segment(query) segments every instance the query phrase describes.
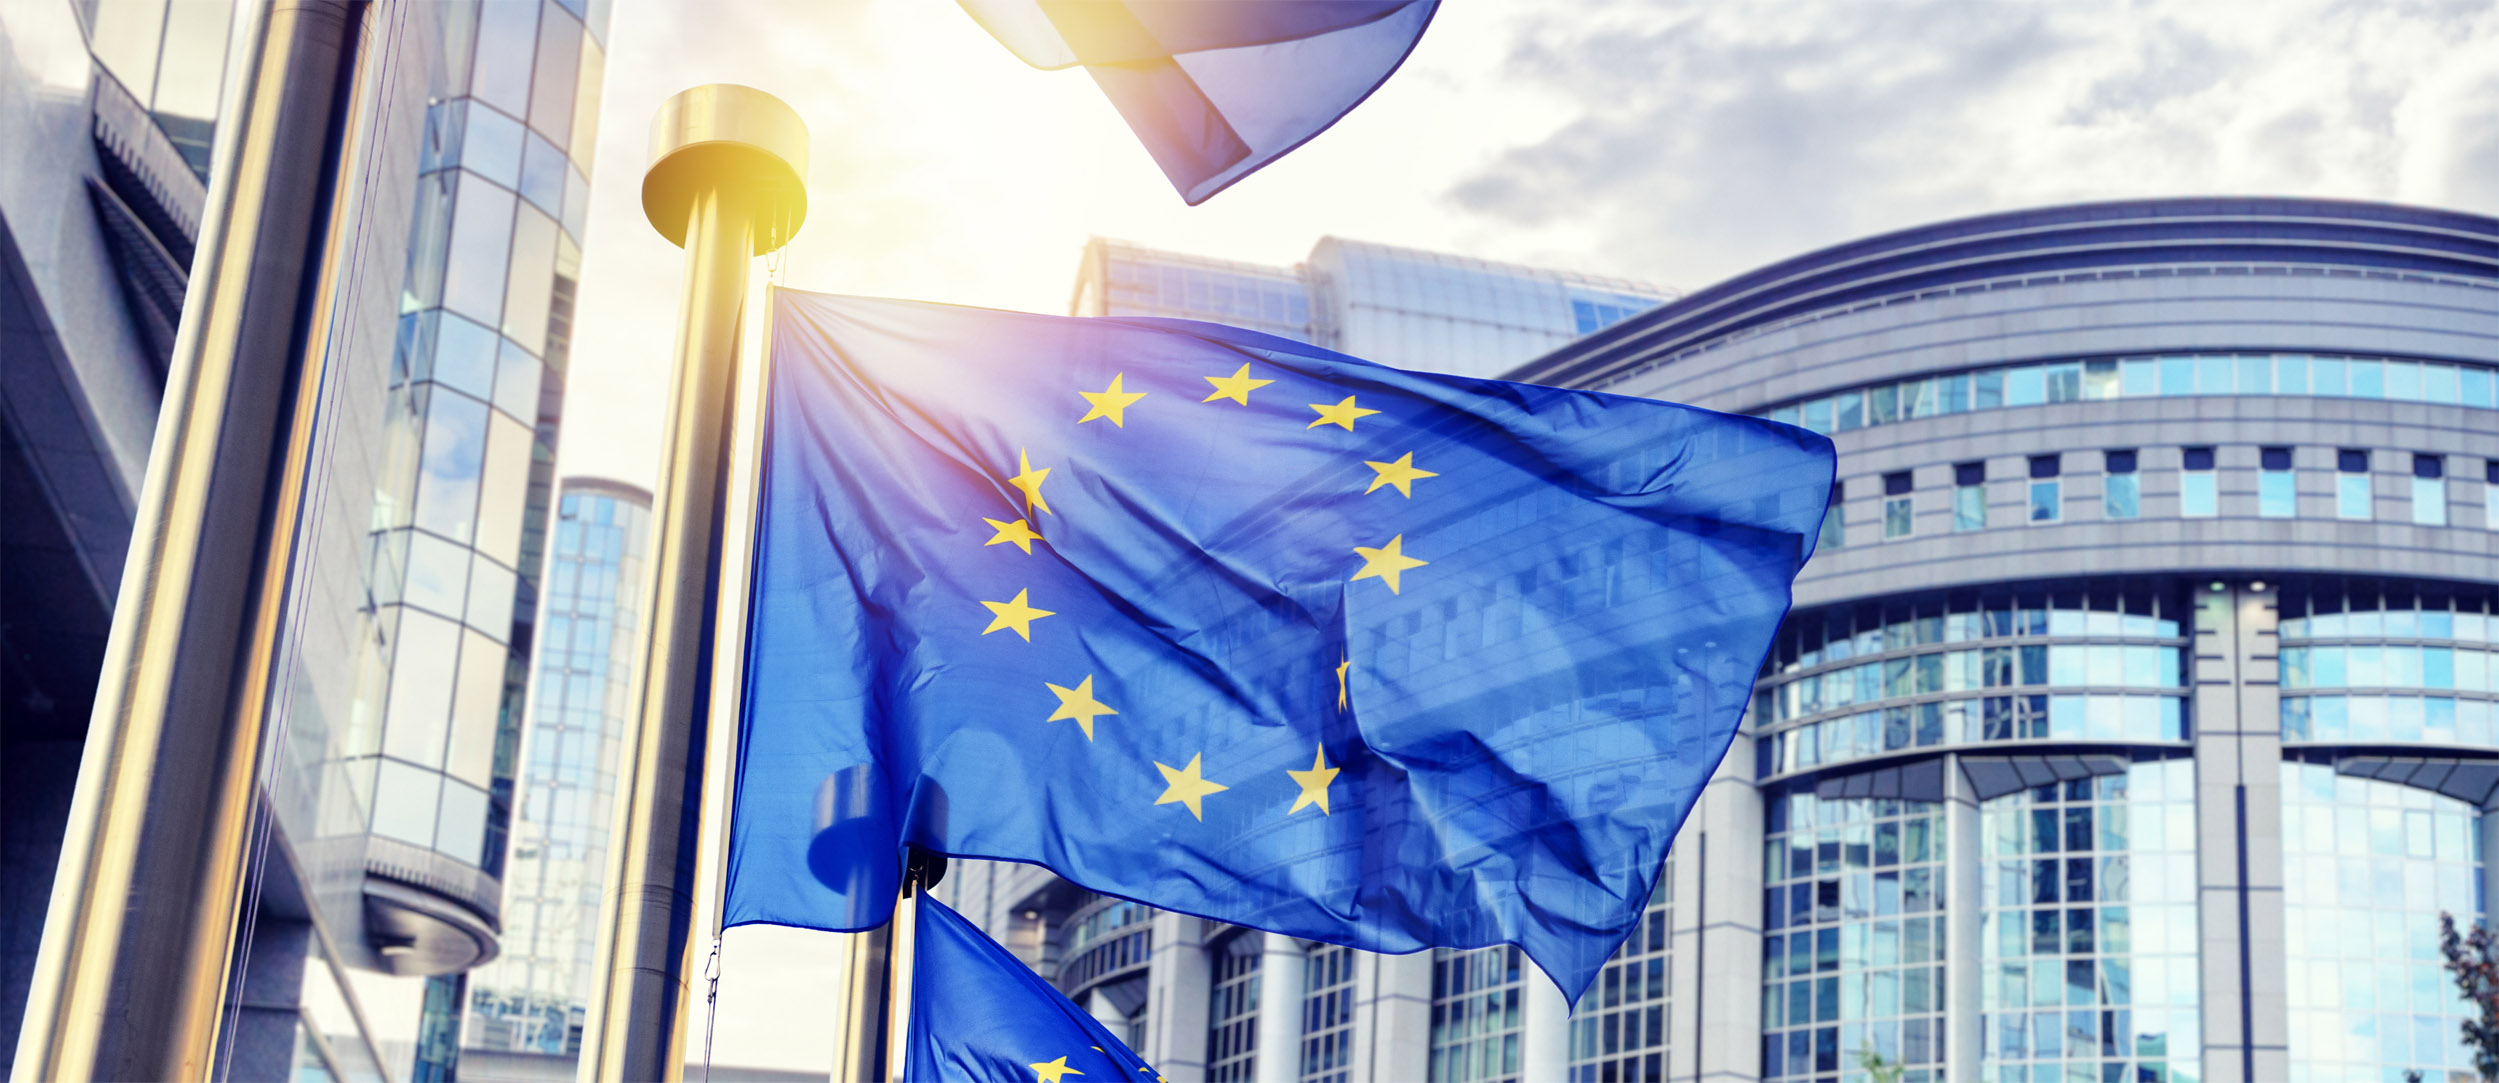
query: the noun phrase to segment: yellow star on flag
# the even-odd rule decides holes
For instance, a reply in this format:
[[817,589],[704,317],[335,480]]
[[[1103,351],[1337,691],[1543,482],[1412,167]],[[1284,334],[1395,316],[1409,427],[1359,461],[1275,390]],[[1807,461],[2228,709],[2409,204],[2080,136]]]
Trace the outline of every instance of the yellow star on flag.
[[1064,1076],[1085,1074],[1078,1070],[1070,1067],[1066,1064],[1067,1056],[1061,1056],[1050,1061],[1032,1063],[1027,1066],[1036,1072],[1036,1083],[1060,1083]]
[[1089,674],[1073,689],[1045,682],[1045,686],[1059,698],[1059,708],[1044,721],[1049,722],[1072,719],[1078,721],[1088,741],[1093,739],[1095,718],[1104,715],[1115,715],[1119,712],[1096,699],[1093,690],[1093,677]]
[[1195,818],[1202,822],[1203,818],[1201,801],[1206,796],[1229,788],[1204,779],[1201,774],[1202,753],[1194,756],[1185,769],[1176,769],[1156,761],[1155,765],[1167,783],[1166,789],[1154,804],[1184,803]]
[[1049,468],[1035,469],[1031,467],[1025,450],[1019,448],[1018,464],[1020,473],[1009,479],[1009,484],[1026,494],[1028,512],[1037,508],[1042,513],[1053,513],[1039,491],[1050,472]]
[[1394,594],[1400,592],[1400,577],[1403,571],[1429,563],[1403,555],[1401,551],[1402,534],[1393,537],[1385,546],[1376,548],[1356,546],[1355,551],[1366,563],[1349,581],[1356,581],[1376,576],[1384,579]]
[[983,521],[998,532],[984,544],[988,546],[1004,543],[1012,543],[1025,553],[1030,554],[1032,541],[1041,540],[1041,536],[1031,528],[1026,520],[1021,518],[1008,522],[983,517]]
[[1329,786],[1342,769],[1328,766],[1324,758],[1324,747],[1316,751],[1311,769],[1300,771],[1289,770],[1285,773],[1301,788],[1296,800],[1288,811],[1288,816],[1314,803],[1325,815],[1331,814],[1329,799]]
[[984,635],[1003,629],[1012,629],[1026,641],[1030,642],[1030,625],[1034,620],[1053,615],[1053,611],[1039,610],[1028,605],[1028,590],[1020,590],[1011,601],[1005,603],[985,601],[980,602],[994,613],[993,621],[982,631]]
[[1124,428],[1124,410],[1146,396],[1144,392],[1129,393],[1124,391],[1123,384],[1124,374],[1115,374],[1108,388],[1101,392],[1077,392],[1090,404],[1091,409],[1079,420],[1079,424],[1099,418],[1112,420],[1115,426]]
[[1374,492],[1383,485],[1394,485],[1403,496],[1411,498],[1411,484],[1414,480],[1440,476],[1436,473],[1413,467],[1413,455],[1410,451],[1393,462],[1366,461],[1366,465],[1374,469],[1376,475],[1365,493]]
[[1253,379],[1248,376],[1249,365],[1243,364],[1231,377],[1202,377],[1216,388],[1201,402],[1212,402],[1218,399],[1228,399],[1247,406],[1249,391],[1274,383],[1269,379]]
[[1340,663],[1335,669],[1336,678],[1339,687],[1337,701],[1341,711],[1348,707],[1347,676],[1350,665],[1349,655],[1341,659]]
[[1376,414],[1381,411],[1362,408],[1355,405],[1355,396],[1349,395],[1333,406],[1313,403],[1309,407],[1319,413],[1320,417],[1305,428],[1315,428],[1322,424],[1335,424],[1350,432],[1356,419]]

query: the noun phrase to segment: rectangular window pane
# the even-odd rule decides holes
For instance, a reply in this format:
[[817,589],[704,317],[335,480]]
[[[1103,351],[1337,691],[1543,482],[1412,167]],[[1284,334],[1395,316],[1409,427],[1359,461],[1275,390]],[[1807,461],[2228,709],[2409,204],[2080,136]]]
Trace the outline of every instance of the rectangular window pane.
[[372,830],[375,834],[420,846],[431,846],[435,835],[434,829],[442,777],[432,772],[389,760],[382,760],[375,793]]
[[502,332],[531,353],[544,356],[549,325],[550,298],[553,287],[559,231],[553,219],[534,207],[522,206],[513,225],[508,291],[502,309]]
[[1886,539],[1910,536],[1913,530],[1913,497],[1895,497],[1885,500],[1885,535]]
[[1954,530],[1959,531],[1983,530],[1987,524],[1985,489],[1983,485],[1964,485],[1956,488],[1954,494]]
[[2005,371],[2005,406],[2025,406],[2042,404],[2045,400],[2045,384],[2043,367],[2038,366],[2027,366]]
[[[479,550],[508,567],[518,565],[526,496],[530,479],[534,429],[498,413],[491,418],[479,485],[480,497],[477,507],[475,543]],[[486,630],[502,637],[504,630],[490,627]]]
[[2263,471],[2259,477],[2259,516],[2269,518],[2291,518],[2296,516],[2295,476],[2289,469]]
[[2120,365],[2122,395],[2129,397],[2145,397],[2157,395],[2159,390],[2157,363],[2151,359],[2124,359]]
[[2108,474],[2105,483],[2104,513],[2108,519],[2136,519],[2140,513],[2140,480],[2138,474]]
[[445,765],[449,775],[481,787],[489,785],[495,750],[505,667],[505,648],[472,630],[463,633]]
[[529,116],[531,126],[561,146],[570,143],[573,107],[582,34],[580,23],[552,2],[543,6],[543,19],[539,33]]
[[2439,526],[2447,525],[2446,481],[2442,478],[2428,478],[2416,477],[2411,479],[2412,520],[2415,524]]
[[2217,494],[2217,475],[2212,470],[2181,472],[2181,515],[2188,517],[2212,517],[2218,515]]
[[416,505],[415,525],[465,544],[472,536],[489,410],[482,402],[443,390],[430,397],[420,469],[421,476]]
[[2338,473],[2336,477],[2337,483],[2337,518],[2349,520],[2367,520],[2373,517],[2370,475],[2363,473]]
[[386,754],[429,767],[441,766],[455,680],[460,628],[451,621],[416,611],[402,611],[399,623],[399,634],[391,669],[391,684],[382,747]]
[[531,71],[539,22],[538,0],[484,0],[479,5],[476,51],[470,93],[517,117],[527,113]]
[[2029,516],[2031,522],[2054,522],[2061,519],[2060,483],[2052,480],[2033,482],[2030,487]]
[[473,102],[464,102],[466,117],[458,161],[461,165],[503,186],[510,187],[518,184],[523,148],[524,129],[518,121],[495,110]]
[[515,204],[514,194],[466,171],[461,172],[448,250],[442,296],[444,305],[491,327],[500,322]]

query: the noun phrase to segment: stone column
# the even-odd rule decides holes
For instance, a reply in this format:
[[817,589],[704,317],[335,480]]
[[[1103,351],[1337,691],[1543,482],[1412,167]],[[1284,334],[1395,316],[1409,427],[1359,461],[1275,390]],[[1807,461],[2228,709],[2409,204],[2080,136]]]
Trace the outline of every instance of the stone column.
[[1301,1008],[1306,960],[1301,944],[1292,938],[1267,932],[1263,937],[1263,952],[1260,967],[1255,1065],[1255,1083],[1295,1083],[1300,1077]]
[[1942,1079],[1982,1079],[1984,982],[1988,980],[1983,941],[1983,819],[1979,803],[1955,756],[1948,756],[1944,764],[1946,802],[1944,813],[1947,854],[1943,899],[1946,913],[1945,956],[1948,977]]
[[1211,966],[1205,950],[1207,922],[1193,916],[1159,912],[1152,919],[1152,962],[1149,969],[1147,1000],[1148,1017],[1144,1047],[1135,1050],[1168,1077],[1182,1079],[1202,1078],[1207,1048]]
[[1530,961],[1524,967],[1522,976],[1521,1045],[1519,1078],[1523,1080],[1560,1080],[1566,1078],[1569,1060],[1570,1007],[1559,987]]

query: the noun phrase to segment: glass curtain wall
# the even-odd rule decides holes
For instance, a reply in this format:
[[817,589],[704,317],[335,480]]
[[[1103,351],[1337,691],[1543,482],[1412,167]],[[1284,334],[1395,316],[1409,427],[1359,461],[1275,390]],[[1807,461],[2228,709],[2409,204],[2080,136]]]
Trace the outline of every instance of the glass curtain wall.
[[2292,1083],[2363,1079],[2401,1080],[2408,1069],[2429,1080],[2473,1081],[2471,1053],[2461,1040],[2464,1004],[2442,967],[2438,919],[2443,911],[2467,928],[2485,914],[2480,810],[2465,802],[2404,785],[2336,774],[2330,763],[2285,762],[2282,766],[2284,876],[2299,888],[2284,896]]
[[1304,979],[1300,1083],[1350,1083],[1355,953],[1350,949],[1334,944],[1317,944],[1308,949]]
[[2155,357],[2130,357],[2002,366],[1876,385],[1754,411],[1758,415],[1828,433],[1949,414],[2076,401],[2211,395],[2273,395],[2392,400],[2499,409],[2499,373],[2488,367],[2381,357],[2284,354],[2190,354]]
[[1260,976],[1264,933],[1242,930],[1211,949],[1211,983],[1208,1016],[1207,1077],[1208,1083],[1247,1083],[1255,1077]]
[[2499,745],[2499,618],[2492,614],[2499,597],[2480,592],[2425,591],[2406,584],[2327,581],[2292,585],[2283,592],[2280,624],[2283,737],[2291,742]]
[[2179,590],[2091,582],[2067,590],[1943,597],[1805,613],[1791,618],[1764,667],[1750,723],[1761,737],[1756,772],[1764,778],[1905,751],[1961,745],[2048,740],[2179,742],[2189,737]]
[[1880,799],[1821,799],[1809,791],[1768,798],[1764,874],[1762,1079],[1830,1081],[1880,1066],[1898,1070],[1900,1083],[1940,1083],[1946,1038],[1946,822],[1939,802]]
[[1642,918],[1573,1013],[1569,1052],[1569,1083],[1661,1083],[1666,1078],[1672,965],[1673,859],[1669,855]]
[[2125,772],[2055,784],[1988,800],[1982,810],[1983,891],[1982,1056],[1993,1083],[2062,1083],[2083,1078],[2182,1083],[2200,1078],[2200,1059],[2193,762],[2176,759],[2131,764]]
[[1518,1079],[1523,955],[1514,945],[1476,949],[1434,949],[1428,1079],[1436,1083],[1514,1083]]
[[[452,69],[466,75],[427,108],[392,384],[388,466],[375,494],[373,556],[392,667],[379,737],[363,770],[372,773],[373,835],[433,851],[496,879],[502,875],[560,412],[604,63],[606,0],[484,0],[447,15]],[[465,977],[433,978],[414,1073],[419,1081],[453,1077]]]
[[545,614],[536,649],[539,677],[525,745],[526,767],[507,870],[502,955],[472,976],[466,1047],[576,1057],[593,981],[595,934],[620,749],[631,719],[633,654],[649,525],[648,497],[596,488],[574,488],[563,495],[551,558]]

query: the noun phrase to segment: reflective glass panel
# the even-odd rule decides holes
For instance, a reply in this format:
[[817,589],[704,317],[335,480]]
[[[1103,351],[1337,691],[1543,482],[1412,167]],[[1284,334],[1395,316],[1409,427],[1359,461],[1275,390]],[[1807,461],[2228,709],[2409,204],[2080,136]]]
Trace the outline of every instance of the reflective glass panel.
[[442,295],[445,306],[487,325],[499,321],[508,263],[515,201],[512,193],[463,170],[459,175],[459,194],[450,236]]
[[465,544],[471,537],[477,509],[476,505],[489,410],[483,403],[457,394],[439,391],[430,397],[415,514],[416,525]]

